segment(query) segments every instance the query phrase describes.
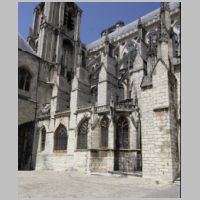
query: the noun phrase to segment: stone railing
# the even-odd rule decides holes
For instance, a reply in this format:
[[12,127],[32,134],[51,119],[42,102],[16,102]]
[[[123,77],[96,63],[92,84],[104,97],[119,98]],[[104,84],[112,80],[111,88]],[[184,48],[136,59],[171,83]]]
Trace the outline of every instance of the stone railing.
[[86,109],[90,109],[92,105],[91,103],[86,103],[88,104],[83,104],[78,106],[77,109],[78,110]]
[[118,111],[134,111],[134,107],[135,107],[133,103],[132,99],[127,99],[127,100],[120,102],[116,103],[115,106],[115,110]]
[[69,116],[70,114],[70,108],[66,108],[68,109],[61,111],[57,110],[55,113],[55,116],[58,117],[65,116]]
[[110,110],[110,105],[105,105],[96,107],[95,108],[96,113],[100,113],[107,112]]
[[48,113],[38,113],[37,115],[37,119],[41,119],[39,120],[50,118],[50,112],[46,112]]

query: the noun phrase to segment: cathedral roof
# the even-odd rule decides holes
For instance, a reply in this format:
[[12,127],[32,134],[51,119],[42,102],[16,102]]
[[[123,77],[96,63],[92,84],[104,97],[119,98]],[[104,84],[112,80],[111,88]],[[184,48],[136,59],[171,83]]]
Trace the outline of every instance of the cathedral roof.
[[[128,33],[128,32],[132,31],[136,28],[137,28],[138,23],[138,19],[120,28],[109,34],[108,35],[109,39],[113,39],[111,40],[117,39],[118,36],[121,36]],[[157,9],[147,14],[142,17],[141,18],[142,23],[145,23],[156,18],[159,18],[160,14],[160,8]],[[97,40],[87,45],[87,50],[92,49],[103,44],[105,39],[106,38],[102,37]],[[171,2],[173,3],[169,3],[169,6],[171,11],[179,7],[179,2]]]
[[20,35],[22,34],[18,33],[18,49],[20,49],[26,52],[28,52],[34,55],[38,55],[36,53],[31,47],[28,43],[29,42],[25,41],[25,39]]

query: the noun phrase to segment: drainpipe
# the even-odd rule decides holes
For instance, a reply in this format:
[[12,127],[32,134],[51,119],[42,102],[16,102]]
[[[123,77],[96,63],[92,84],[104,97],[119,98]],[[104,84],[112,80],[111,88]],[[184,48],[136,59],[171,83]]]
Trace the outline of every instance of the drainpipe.
[[30,168],[33,170],[35,170],[36,161],[36,157],[37,151],[36,144],[37,128],[36,124],[37,124],[36,120],[37,116],[38,102],[38,86],[39,76],[41,68],[41,61],[39,57],[38,59],[39,63],[39,67],[37,77],[36,92],[36,105],[35,110],[34,129],[33,143],[32,147],[31,160],[31,164]]

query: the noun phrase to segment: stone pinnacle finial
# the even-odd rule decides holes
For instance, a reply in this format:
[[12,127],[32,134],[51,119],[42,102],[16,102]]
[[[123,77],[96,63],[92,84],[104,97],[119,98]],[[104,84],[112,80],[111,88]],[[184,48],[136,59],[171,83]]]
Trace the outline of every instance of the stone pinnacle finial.
[[169,3],[165,2],[161,2],[160,17],[160,23],[159,27],[160,31],[160,41],[165,41],[166,43],[169,39],[170,30],[171,24],[170,15],[169,10],[170,12]]
[[105,34],[105,43],[109,43],[108,31],[106,31]]
[[142,23],[141,16],[138,21],[138,25],[141,25]]
[[168,11],[170,10],[169,5],[169,3],[167,2],[161,2],[161,12]]
[[142,28],[142,22],[141,18],[139,18],[138,23],[138,28]]

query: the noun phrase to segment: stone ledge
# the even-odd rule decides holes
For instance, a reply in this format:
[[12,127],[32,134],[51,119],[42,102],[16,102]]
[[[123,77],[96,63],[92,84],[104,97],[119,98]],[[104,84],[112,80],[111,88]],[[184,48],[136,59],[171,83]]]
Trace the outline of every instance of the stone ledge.
[[50,119],[50,114],[45,114],[47,115],[41,115],[37,116],[37,120],[40,121],[41,120]]
[[69,116],[71,111],[70,110],[67,110],[63,111],[56,111],[55,113],[55,117],[58,117]]
[[165,107],[158,107],[153,109],[154,112],[159,112],[168,111],[169,109],[169,107],[167,106],[163,106]]
[[74,152],[88,152],[90,150],[88,149],[78,149],[74,150]]

